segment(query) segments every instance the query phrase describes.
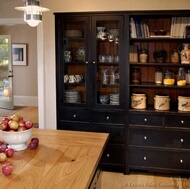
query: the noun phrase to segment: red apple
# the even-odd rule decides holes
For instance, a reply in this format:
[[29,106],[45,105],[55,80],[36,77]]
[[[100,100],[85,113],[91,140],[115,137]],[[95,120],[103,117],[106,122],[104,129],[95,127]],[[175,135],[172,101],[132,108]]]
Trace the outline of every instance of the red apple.
[[24,121],[23,117],[21,116],[20,115],[19,121]]
[[6,117],[2,119],[4,120],[3,121],[7,123],[11,120],[7,117]]
[[17,121],[18,122],[20,118],[20,116],[16,114],[15,114],[11,116],[10,119],[11,120]]
[[4,121],[0,122],[0,130],[3,130],[4,131],[8,129],[8,123]]
[[0,155],[0,161],[1,163],[6,161],[7,157],[6,153],[5,152],[1,152]]
[[27,146],[31,149],[33,149],[37,148],[38,144],[34,142],[30,141],[29,145]]
[[5,163],[2,167],[2,173],[5,175],[10,175],[12,172],[13,171],[13,167],[11,163]]
[[18,131],[23,131],[27,130],[25,126],[19,126],[17,130]]
[[12,157],[14,153],[14,149],[10,148],[7,148],[5,151],[5,152],[7,156],[8,157]]
[[5,152],[5,151],[7,148],[7,144],[3,143],[0,145],[0,153]]
[[25,124],[26,129],[29,129],[33,127],[33,122],[31,121],[26,121]]
[[8,124],[10,129],[15,130],[17,129],[19,125],[17,121],[13,120],[10,120]]
[[33,138],[32,137],[31,142],[38,144],[39,144],[39,139],[37,138]]
[[19,122],[19,126],[25,127],[25,121],[23,120],[19,120],[18,124]]

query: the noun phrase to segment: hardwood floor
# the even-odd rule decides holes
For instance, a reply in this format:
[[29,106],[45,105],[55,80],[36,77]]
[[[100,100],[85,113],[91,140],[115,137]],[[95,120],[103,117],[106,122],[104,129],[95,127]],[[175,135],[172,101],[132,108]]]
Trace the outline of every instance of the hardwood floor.
[[[125,175],[121,173],[109,172],[102,171],[100,179],[100,183],[97,185],[97,189],[190,189],[190,177],[188,178],[173,177],[169,176],[164,176],[152,175],[141,173],[132,173],[128,175]],[[33,121],[36,126],[38,123],[38,108],[36,107],[27,107],[25,108],[20,109],[22,110],[18,110],[17,114],[24,117],[25,120],[29,120]],[[3,117],[2,118],[0,114],[0,119],[4,118]]]

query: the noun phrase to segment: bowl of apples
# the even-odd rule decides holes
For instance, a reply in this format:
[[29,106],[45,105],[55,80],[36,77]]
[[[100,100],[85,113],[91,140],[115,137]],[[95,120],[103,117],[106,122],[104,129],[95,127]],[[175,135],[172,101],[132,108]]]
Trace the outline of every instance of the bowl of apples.
[[27,143],[29,139],[30,139],[32,135],[32,131],[33,123],[32,121],[25,121],[22,116],[16,115],[12,115],[12,116],[4,118],[0,123],[0,128],[1,132],[0,135],[2,139],[5,143],[7,143],[9,148],[13,148],[16,151],[18,151],[26,149],[28,147]]

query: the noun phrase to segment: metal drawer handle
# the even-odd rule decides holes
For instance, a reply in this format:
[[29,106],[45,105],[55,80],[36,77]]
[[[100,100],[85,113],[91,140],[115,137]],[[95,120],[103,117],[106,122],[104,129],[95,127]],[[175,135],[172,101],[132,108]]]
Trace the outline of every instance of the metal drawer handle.
[[184,122],[185,121],[181,120],[181,124],[184,124]]
[[110,154],[107,154],[108,159],[110,156]]
[[184,141],[182,138],[181,140],[182,144]]
[[181,158],[180,163],[183,163],[183,160]]
[[76,118],[76,115],[74,113],[73,117]]
[[87,64],[88,64],[88,61],[84,62]]
[[109,116],[107,116],[106,119],[109,120]]
[[144,121],[147,122],[147,118],[145,118]]
[[147,140],[147,138],[148,137],[144,136],[144,140]]
[[93,65],[94,64],[97,62],[93,61]]
[[147,158],[146,157],[143,158],[146,162]]

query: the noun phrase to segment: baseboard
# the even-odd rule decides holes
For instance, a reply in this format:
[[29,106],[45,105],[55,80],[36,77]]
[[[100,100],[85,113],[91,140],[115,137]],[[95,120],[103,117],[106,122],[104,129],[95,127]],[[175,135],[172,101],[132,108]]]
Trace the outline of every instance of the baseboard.
[[36,96],[15,96],[13,97],[14,99],[14,105],[17,106],[38,106],[38,97]]

